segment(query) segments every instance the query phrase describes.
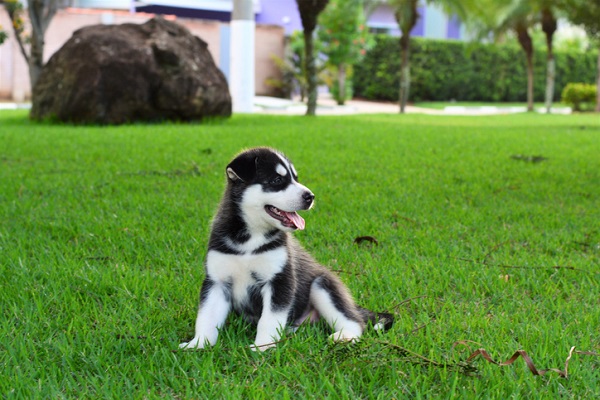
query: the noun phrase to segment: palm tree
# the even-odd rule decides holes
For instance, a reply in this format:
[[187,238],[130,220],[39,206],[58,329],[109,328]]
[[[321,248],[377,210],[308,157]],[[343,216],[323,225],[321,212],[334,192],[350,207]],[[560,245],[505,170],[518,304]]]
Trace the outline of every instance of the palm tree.
[[596,0],[592,1],[586,0],[558,0],[562,10],[564,10],[567,16],[572,23],[583,26],[592,44],[596,46],[598,50],[597,71],[597,94],[595,111],[600,112],[600,2]]
[[556,12],[561,6],[561,0],[513,0],[509,2],[502,0],[436,0],[448,10],[454,12],[466,23],[468,27],[480,37],[485,36],[492,33],[496,39],[511,31],[515,33],[519,43],[526,56],[528,80],[528,87],[527,94],[529,111],[533,111],[533,45],[529,30],[539,22],[546,38],[547,54],[546,86],[545,93],[545,103],[546,111],[550,113],[554,95],[555,79],[555,65],[553,49],[553,36],[557,29]]
[[[425,0],[430,4],[436,4],[440,6],[449,14],[457,15],[470,31],[477,37],[481,39],[487,37],[491,34],[495,41],[511,32],[514,33],[526,56],[527,72],[527,111],[533,111],[533,88],[534,78],[533,57],[534,49],[530,31],[539,21],[545,34],[548,51],[546,90],[546,109],[550,112],[554,91],[555,72],[554,59],[552,48],[553,36],[556,30],[555,10],[561,1],[581,2],[585,4],[586,0],[437,0]],[[417,6],[419,0],[370,0],[365,3],[372,8],[382,3],[386,3],[392,7],[402,33],[400,40],[401,48],[400,113],[404,112],[406,102],[408,98],[410,83],[409,60],[409,53],[410,33],[419,18]]]
[[395,17],[401,31],[400,43],[401,57],[401,69],[400,82],[399,97],[400,113],[404,113],[410,90],[410,70],[409,57],[410,35],[412,30],[416,24],[419,17],[418,8],[418,0],[389,0],[388,3],[393,8]]
[[527,111],[534,111],[534,98],[533,100],[534,89],[533,42],[529,31],[537,23],[537,18],[531,1],[525,0],[514,0],[506,6],[504,1],[500,0],[495,0],[499,9],[498,18],[491,30],[495,37],[499,37],[511,31],[515,33],[517,39],[526,56],[527,74]]
[[467,29],[480,39],[492,36],[493,40],[497,40],[512,32],[516,37],[526,56],[527,72],[527,111],[533,111],[533,79],[534,75],[533,62],[533,42],[529,32],[539,19],[536,13],[535,3],[546,0],[514,0],[510,1],[502,0],[436,0],[448,11],[455,12],[466,25]]
[[540,0],[541,10],[540,9],[541,21],[540,19],[542,30],[546,36],[547,56],[546,85],[545,96],[545,104],[546,112],[550,114],[553,100],[555,83],[555,63],[553,51],[553,36],[557,29],[557,21],[552,6],[553,0]]
[[[419,0],[364,0],[365,14],[368,16],[374,11],[376,7],[382,4],[387,4],[392,8],[401,33],[400,41],[401,59],[400,84],[399,97],[400,113],[404,113],[410,92],[410,38],[411,32],[420,17],[418,10]],[[477,4],[477,0],[426,0],[427,3],[440,5],[447,11],[458,15],[461,19],[465,20],[469,15],[468,11]]]
[[315,61],[314,46],[314,31],[317,25],[318,16],[328,4],[328,0],[296,0],[301,18],[302,22],[305,47],[305,69],[307,85],[307,107],[306,116],[314,116],[316,112],[317,98],[317,70]]

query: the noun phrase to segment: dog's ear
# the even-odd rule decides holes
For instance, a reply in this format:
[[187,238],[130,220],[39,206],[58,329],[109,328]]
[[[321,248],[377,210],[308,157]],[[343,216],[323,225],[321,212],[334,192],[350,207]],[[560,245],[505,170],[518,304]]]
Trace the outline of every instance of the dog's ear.
[[258,157],[252,154],[244,153],[237,157],[227,166],[226,170],[228,178],[233,182],[249,182],[255,177],[256,173]]

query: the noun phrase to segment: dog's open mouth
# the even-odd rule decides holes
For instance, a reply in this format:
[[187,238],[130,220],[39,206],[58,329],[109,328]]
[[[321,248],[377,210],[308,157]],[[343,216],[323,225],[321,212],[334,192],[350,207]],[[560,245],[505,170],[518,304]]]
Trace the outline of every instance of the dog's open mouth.
[[265,209],[268,214],[275,219],[280,221],[283,226],[296,229],[303,230],[305,227],[305,221],[298,213],[293,211],[291,212],[284,211],[268,204]]

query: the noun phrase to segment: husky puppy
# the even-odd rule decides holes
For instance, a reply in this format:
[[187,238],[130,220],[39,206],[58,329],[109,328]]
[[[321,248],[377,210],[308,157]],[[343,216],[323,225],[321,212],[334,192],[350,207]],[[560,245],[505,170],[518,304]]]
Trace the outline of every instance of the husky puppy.
[[264,350],[275,345],[281,335],[281,330],[287,326],[295,328],[305,321],[315,321],[322,317],[335,332],[330,336],[336,341],[355,340],[360,337],[368,321],[378,328],[388,329],[394,320],[390,314],[378,314],[356,306],[348,290],[338,278],[314,260],[292,236],[290,232],[305,229],[305,221],[296,211],[311,209],[315,196],[309,189],[298,182],[298,175],[292,163],[281,153],[273,149],[261,147],[245,151],[236,156],[226,168],[227,184],[224,195],[213,221],[205,263],[206,277],[201,287],[200,304],[195,326],[195,336],[191,341],[180,344],[181,348],[202,348],[216,343],[219,329],[223,326],[230,311],[234,311],[258,326],[253,349]]

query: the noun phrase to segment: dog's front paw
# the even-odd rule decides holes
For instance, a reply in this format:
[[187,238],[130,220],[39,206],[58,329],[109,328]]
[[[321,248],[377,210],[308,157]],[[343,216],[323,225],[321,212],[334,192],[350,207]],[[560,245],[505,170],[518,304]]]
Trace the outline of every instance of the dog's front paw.
[[343,331],[338,331],[329,336],[329,339],[334,341],[335,342],[349,342],[353,343],[359,341],[359,339],[360,335],[347,331],[345,331],[341,330]]
[[201,338],[195,338],[190,341],[179,344],[179,348],[185,350],[200,349],[204,348],[204,343],[206,342],[199,339]]

